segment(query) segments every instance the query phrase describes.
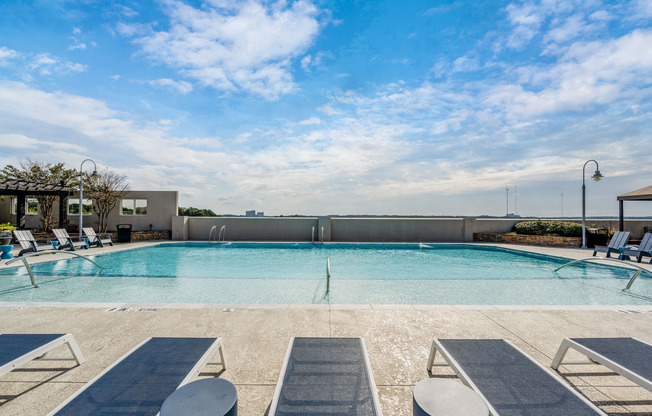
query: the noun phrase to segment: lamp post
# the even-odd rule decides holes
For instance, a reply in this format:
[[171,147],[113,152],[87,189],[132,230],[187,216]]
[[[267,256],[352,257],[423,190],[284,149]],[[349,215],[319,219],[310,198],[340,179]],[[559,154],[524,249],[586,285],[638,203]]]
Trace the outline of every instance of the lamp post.
[[79,197],[79,241],[82,241],[82,235],[83,213],[83,164],[88,161],[92,162],[94,166],[93,174],[90,176],[95,177],[97,176],[96,166],[95,162],[91,159],[86,159],[81,162],[80,168],[80,174]]
[[599,181],[603,176],[599,170],[598,162],[594,160],[589,160],[583,165],[582,198],[582,248],[587,248],[586,243],[585,213],[585,169],[586,165],[590,162],[594,162],[596,165],[596,170],[592,177],[595,181]]

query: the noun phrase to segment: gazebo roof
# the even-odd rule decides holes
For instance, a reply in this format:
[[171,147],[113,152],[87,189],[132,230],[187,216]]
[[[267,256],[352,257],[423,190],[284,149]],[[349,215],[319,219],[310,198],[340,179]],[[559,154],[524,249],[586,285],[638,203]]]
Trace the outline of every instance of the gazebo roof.
[[0,179],[0,195],[28,195],[32,196],[41,195],[69,195],[75,190],[62,184],[49,184],[11,179]]
[[652,201],[652,186],[648,186],[622,195],[621,195],[616,198],[620,201],[631,200],[648,201]]

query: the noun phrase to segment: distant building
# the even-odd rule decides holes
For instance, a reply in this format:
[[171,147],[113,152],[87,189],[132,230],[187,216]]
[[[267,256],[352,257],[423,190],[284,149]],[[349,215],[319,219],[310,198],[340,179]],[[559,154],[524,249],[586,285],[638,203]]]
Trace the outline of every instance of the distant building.
[[245,212],[245,216],[248,217],[262,217],[264,216],[264,212],[256,212],[256,210],[250,210]]

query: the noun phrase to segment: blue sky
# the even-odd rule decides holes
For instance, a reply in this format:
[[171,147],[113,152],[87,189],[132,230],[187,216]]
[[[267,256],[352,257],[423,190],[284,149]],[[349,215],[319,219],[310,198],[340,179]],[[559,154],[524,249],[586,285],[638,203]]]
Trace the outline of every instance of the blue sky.
[[[545,0],[539,1],[225,1],[134,1],[4,1],[0,7],[0,165],[17,164],[27,157],[77,168],[86,157],[126,176],[133,190],[179,190],[180,205],[214,209],[218,213],[242,214],[248,208],[278,214],[505,215],[507,186],[510,190],[509,212],[514,212],[514,186],[518,187],[517,212],[522,215],[553,216],[561,214],[562,192],[564,215],[580,215],[582,167],[587,160],[596,159],[605,178],[600,182],[587,181],[587,215],[617,215],[617,195],[652,184],[652,1]],[[652,203],[626,204],[627,215],[652,215]],[[596,167],[587,165],[587,179]]]

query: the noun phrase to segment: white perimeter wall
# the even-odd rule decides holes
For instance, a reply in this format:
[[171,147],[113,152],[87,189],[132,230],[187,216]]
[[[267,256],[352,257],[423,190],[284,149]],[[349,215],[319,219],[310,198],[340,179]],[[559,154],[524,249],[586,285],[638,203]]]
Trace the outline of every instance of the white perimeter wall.
[[[173,221],[172,240],[189,240],[208,241],[211,228],[216,226],[216,233],[223,226],[227,226],[225,241],[313,241],[320,241],[323,227],[323,240],[337,242],[472,242],[474,233],[499,233],[510,232],[515,223],[533,220],[520,218],[493,219],[455,218],[358,218],[329,217],[175,217]],[[641,238],[645,226],[652,230],[652,220],[629,220],[624,222],[626,230],[632,231],[632,238]],[[592,220],[586,225],[614,229],[618,227],[618,220]]]

